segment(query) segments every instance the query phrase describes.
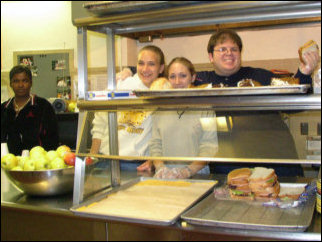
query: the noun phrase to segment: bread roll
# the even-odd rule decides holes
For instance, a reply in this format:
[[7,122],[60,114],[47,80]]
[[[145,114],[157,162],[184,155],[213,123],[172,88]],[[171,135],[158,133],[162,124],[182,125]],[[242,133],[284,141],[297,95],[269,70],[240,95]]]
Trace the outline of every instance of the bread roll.
[[293,85],[297,85],[301,82],[299,82],[299,78],[289,77],[283,77],[281,78],[272,78],[271,82],[271,86],[284,86]]
[[261,83],[260,83],[257,81],[250,79],[244,79],[240,80],[237,84],[237,87],[249,87],[262,86]]
[[157,79],[151,84],[150,89],[151,90],[157,90],[168,89],[172,89],[172,85],[171,84],[166,78],[162,77]]

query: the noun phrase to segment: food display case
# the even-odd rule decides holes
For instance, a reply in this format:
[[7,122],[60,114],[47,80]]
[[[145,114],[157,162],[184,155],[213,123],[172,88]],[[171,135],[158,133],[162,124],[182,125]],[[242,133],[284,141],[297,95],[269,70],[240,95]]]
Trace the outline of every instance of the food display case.
[[[214,168],[212,180],[221,177],[216,168],[227,165],[262,166],[262,165],[283,166],[287,169],[301,165],[314,167],[319,170],[321,161],[294,154],[299,153],[288,145],[293,142],[298,143],[300,130],[290,126],[295,115],[303,114],[310,120],[317,120],[316,127],[320,124],[321,106],[321,95],[312,92],[312,87],[305,85],[282,87],[226,88],[175,90],[150,91],[138,90],[120,93],[116,90],[115,73],[115,35],[138,38],[143,35],[157,30],[169,35],[169,28],[174,29],[181,35],[191,31],[190,27],[198,27],[202,29],[206,26],[217,25],[226,27],[237,22],[242,26],[246,22],[256,22],[260,21],[273,25],[272,20],[281,20],[280,24],[289,24],[308,21],[315,21],[320,15],[320,3],[314,2],[274,2],[224,2],[187,2],[181,5],[173,5],[166,1],[158,5],[146,6],[149,10],[135,6],[135,2],[126,10],[124,3],[87,3],[83,6],[91,12],[88,18],[76,18],[72,21],[78,29],[78,72],[79,79],[78,106],[82,115],[79,121],[82,126],[79,131],[77,153],[79,158],[76,164],[76,171],[72,211],[79,215],[149,224],[149,220],[122,217],[100,214],[99,210],[91,208],[102,201],[102,197],[86,200],[83,193],[84,179],[82,175],[84,168],[84,157],[91,156],[104,160],[111,172],[111,190],[122,190],[120,162],[133,160],[140,161],[162,159],[166,161],[177,162],[206,161]],[[117,116],[122,112],[141,111],[146,113],[178,111],[183,112],[216,112],[215,122],[218,138],[218,151],[215,156],[201,157],[178,157],[122,156],[119,152]],[[87,86],[87,49],[86,36],[88,29],[106,34],[108,55],[108,79],[107,92],[89,92]],[[108,119],[109,154],[90,154],[92,120],[96,112],[104,112]],[[181,217],[188,222],[199,221],[193,225],[219,225],[217,221],[204,222],[200,215],[204,202],[213,201],[211,195]],[[286,222],[276,228],[278,232],[305,231],[310,224],[288,227]],[[314,211],[314,198],[303,214],[310,222]],[[254,228],[260,230],[272,228],[263,223]],[[234,224],[220,220],[220,224],[227,224],[226,228],[234,228]],[[252,229],[247,224],[237,228]],[[226,181],[221,178],[221,185]],[[316,136],[320,135],[316,128]],[[164,225],[159,220],[158,225]],[[224,120],[224,126],[220,123]]]
[[[156,29],[163,35],[170,35],[174,33],[183,35],[192,32],[205,31],[209,26],[232,27],[237,23],[242,26],[250,22],[257,26],[263,23],[267,25],[281,24],[294,24],[307,21],[320,21],[320,3],[314,2],[249,2],[245,3],[237,2],[187,2],[181,5],[173,5],[166,1],[153,6],[145,6],[150,9],[146,11],[134,2],[130,8],[124,10],[124,3],[89,3],[85,5],[91,13],[91,17],[74,19],[74,23],[78,28],[79,60],[79,94],[78,107],[85,113],[83,121],[84,127],[79,137],[78,156],[83,157],[90,155],[110,160],[111,166],[111,186],[117,188],[120,183],[120,175],[119,160],[135,160],[162,159],[168,161],[206,161],[215,167],[213,180],[217,179],[216,167],[240,164],[258,166],[265,164],[289,167],[296,166],[312,166],[320,170],[320,160],[301,155],[299,149],[305,149],[305,136],[305,131],[294,124],[298,116],[305,116],[313,132],[313,136],[320,136],[321,97],[319,93],[312,93],[312,87],[303,85],[298,86],[278,87],[210,89],[206,90],[182,90],[150,91],[136,90],[128,94],[129,99],[122,99],[106,93],[106,98],[102,100],[96,100],[91,93],[87,91],[86,40],[86,31],[91,30],[106,33],[108,50],[108,88],[111,93],[118,93],[115,89],[114,35],[139,38],[145,35],[152,35]],[[215,157],[127,157],[118,154],[117,138],[117,113],[131,110],[166,112],[170,110],[191,111],[215,111],[219,150]],[[110,155],[87,154],[90,147],[90,124],[95,111],[104,111],[109,118]],[[192,224],[222,226],[228,228],[236,228],[253,229],[251,223],[241,223],[240,227],[236,226],[239,221],[230,222],[223,219],[204,221],[203,216],[210,218],[202,209],[210,210],[214,199],[211,195],[181,217]],[[298,214],[299,218],[303,216],[310,221],[304,226],[297,224],[287,226],[287,213],[285,222],[277,221],[277,232],[304,231],[310,225],[315,201],[311,199],[304,215]],[[82,194],[75,191],[82,190],[82,186],[74,186],[74,205],[78,208],[82,203],[83,197],[75,195]],[[272,228],[263,221],[254,229],[261,230],[268,230]],[[297,150],[293,150],[288,145],[295,140]],[[82,176],[75,177],[81,185]],[[256,211],[260,211],[253,208],[248,212]],[[267,140],[262,145],[260,140]],[[295,152],[300,156],[293,156]]]
[[[315,203],[311,196],[305,209],[288,210],[299,223],[289,222],[287,212],[282,213],[274,208],[266,208],[276,216],[270,220],[278,225],[268,226],[258,214],[265,213],[262,206],[248,208],[249,218],[237,222],[223,218],[231,208],[235,213],[234,220],[248,209],[237,201],[235,206],[222,201],[217,204],[212,189],[226,185],[226,176],[216,169],[227,166],[259,166],[270,165],[290,169],[304,165],[319,170],[322,161],[300,154],[306,151],[306,136],[320,137],[321,133],[318,128],[321,122],[321,93],[312,93],[312,87],[304,85],[279,88],[267,87],[247,90],[235,88],[227,89],[152,91],[135,90],[120,94],[116,89],[115,72],[115,35],[138,39],[145,35],[153,35],[157,29],[159,36],[184,35],[191,33],[213,31],[214,27],[234,28],[238,24],[247,28],[251,22],[257,27],[261,26],[302,24],[308,22],[320,23],[321,11],[321,3],[317,1],[245,2],[235,2],[187,1],[181,2],[161,1],[157,4],[148,2],[144,7],[135,1],[81,2],[72,3],[72,9],[82,9],[76,13],[72,12],[73,24],[77,27],[78,57],[78,102],[79,114],[74,185],[72,203],[64,204],[64,209],[70,209],[68,216],[77,217],[97,222],[107,239],[115,240],[126,239],[142,239],[203,240],[321,240],[321,216],[314,209]],[[209,126],[217,131],[218,151],[214,156],[197,157],[193,156],[175,156],[152,157],[144,154],[139,156],[124,156],[119,153],[117,117],[122,112],[179,112],[212,112],[216,114]],[[104,206],[114,205],[104,198],[128,195],[140,182],[151,181],[156,187],[161,185],[154,182],[153,174],[143,174],[146,178],[135,172],[129,172],[121,169],[120,164],[125,161],[142,161],[159,159],[171,162],[189,162],[193,161],[208,162],[211,171],[210,175],[196,175],[188,180],[180,180],[174,185],[169,181],[166,185],[175,195],[180,197],[180,188],[201,183],[211,183],[188,202],[169,220],[149,219],[133,215],[115,214],[104,210]],[[107,48],[107,91],[93,92],[88,90],[87,35],[88,30],[106,34]],[[90,153],[92,139],[91,130],[93,126],[93,120],[98,112],[104,113],[107,119],[109,154],[98,154]],[[317,173],[312,177],[279,177],[281,182],[289,184],[308,184],[317,179]],[[87,156],[98,158],[97,167],[93,169],[93,176],[85,180],[86,167],[85,162]],[[154,193],[146,194],[140,192],[140,196],[127,196],[126,199],[149,202],[146,197]],[[310,127],[310,133],[306,135],[301,125],[304,121],[298,122],[298,117],[305,117],[305,121]],[[224,206],[223,216],[219,218],[216,213]],[[164,201],[162,196],[157,196],[155,202]],[[172,190],[178,187],[178,195]],[[253,220],[257,222],[256,226],[252,226]],[[100,97],[94,98],[97,93]]]

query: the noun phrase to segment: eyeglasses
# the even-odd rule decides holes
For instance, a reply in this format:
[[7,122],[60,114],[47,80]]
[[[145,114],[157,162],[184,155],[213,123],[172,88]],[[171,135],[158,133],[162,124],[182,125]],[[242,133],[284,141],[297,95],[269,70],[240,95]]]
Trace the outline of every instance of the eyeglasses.
[[224,47],[220,47],[222,48],[214,49],[214,51],[220,52],[218,53],[225,54],[223,53],[227,54],[229,49],[231,51],[229,52],[235,53],[239,52],[239,48],[237,47],[228,48]]

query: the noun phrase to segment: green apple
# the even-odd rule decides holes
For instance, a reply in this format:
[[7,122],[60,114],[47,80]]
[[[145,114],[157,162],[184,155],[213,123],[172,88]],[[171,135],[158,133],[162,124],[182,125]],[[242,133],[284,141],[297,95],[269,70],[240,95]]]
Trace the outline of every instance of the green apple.
[[7,169],[9,170],[16,166],[17,166],[18,162],[18,160],[15,155],[14,155],[10,153],[7,154],[2,157],[1,158],[1,167],[5,168],[3,169]]
[[49,161],[46,156],[41,156],[35,159],[35,170],[45,170],[49,168]]
[[55,150],[51,150],[47,152],[46,156],[49,161],[51,161],[60,156],[58,154]]
[[26,171],[34,171],[35,169],[35,159],[31,158],[27,160],[26,160],[24,164],[23,170]]
[[69,103],[68,106],[68,111],[71,112],[75,112],[75,109],[77,105],[75,101],[74,103],[73,101]]
[[20,157],[20,159],[18,161],[18,167],[19,165],[22,169],[24,166],[24,164],[28,159],[29,161],[29,157],[25,156],[24,156]]
[[56,158],[50,162],[50,169],[60,169],[65,168],[65,163],[63,159],[59,157]]
[[37,158],[37,157],[45,155],[46,152],[43,147],[39,146],[37,146],[33,147],[30,151],[30,157],[33,158]]
[[19,162],[20,162],[22,156],[16,156],[17,162],[17,166],[19,166]]
[[71,150],[68,146],[64,145],[59,146],[56,150],[57,154],[60,156],[59,157],[63,158],[66,152],[70,152]]
[[16,166],[11,169],[13,171],[23,171],[23,168],[19,166]]

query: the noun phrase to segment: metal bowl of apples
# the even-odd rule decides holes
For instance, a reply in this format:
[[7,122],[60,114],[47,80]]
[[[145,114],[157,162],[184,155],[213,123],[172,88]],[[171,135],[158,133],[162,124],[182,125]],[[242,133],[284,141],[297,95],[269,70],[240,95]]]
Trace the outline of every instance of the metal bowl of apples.
[[[65,194],[73,191],[74,183],[74,175],[75,171],[74,166],[70,166],[66,167],[54,169],[53,168],[40,170],[23,170],[7,169],[3,169],[9,179],[13,185],[26,194],[36,196],[51,196]],[[91,170],[94,166],[95,161],[92,161],[91,164],[86,165],[86,173]]]
[[67,193],[73,191],[74,181],[74,167],[67,168],[46,170],[24,171],[9,170],[5,170],[6,175],[15,186],[20,190],[24,192],[29,195],[42,196],[46,196],[59,195]]

